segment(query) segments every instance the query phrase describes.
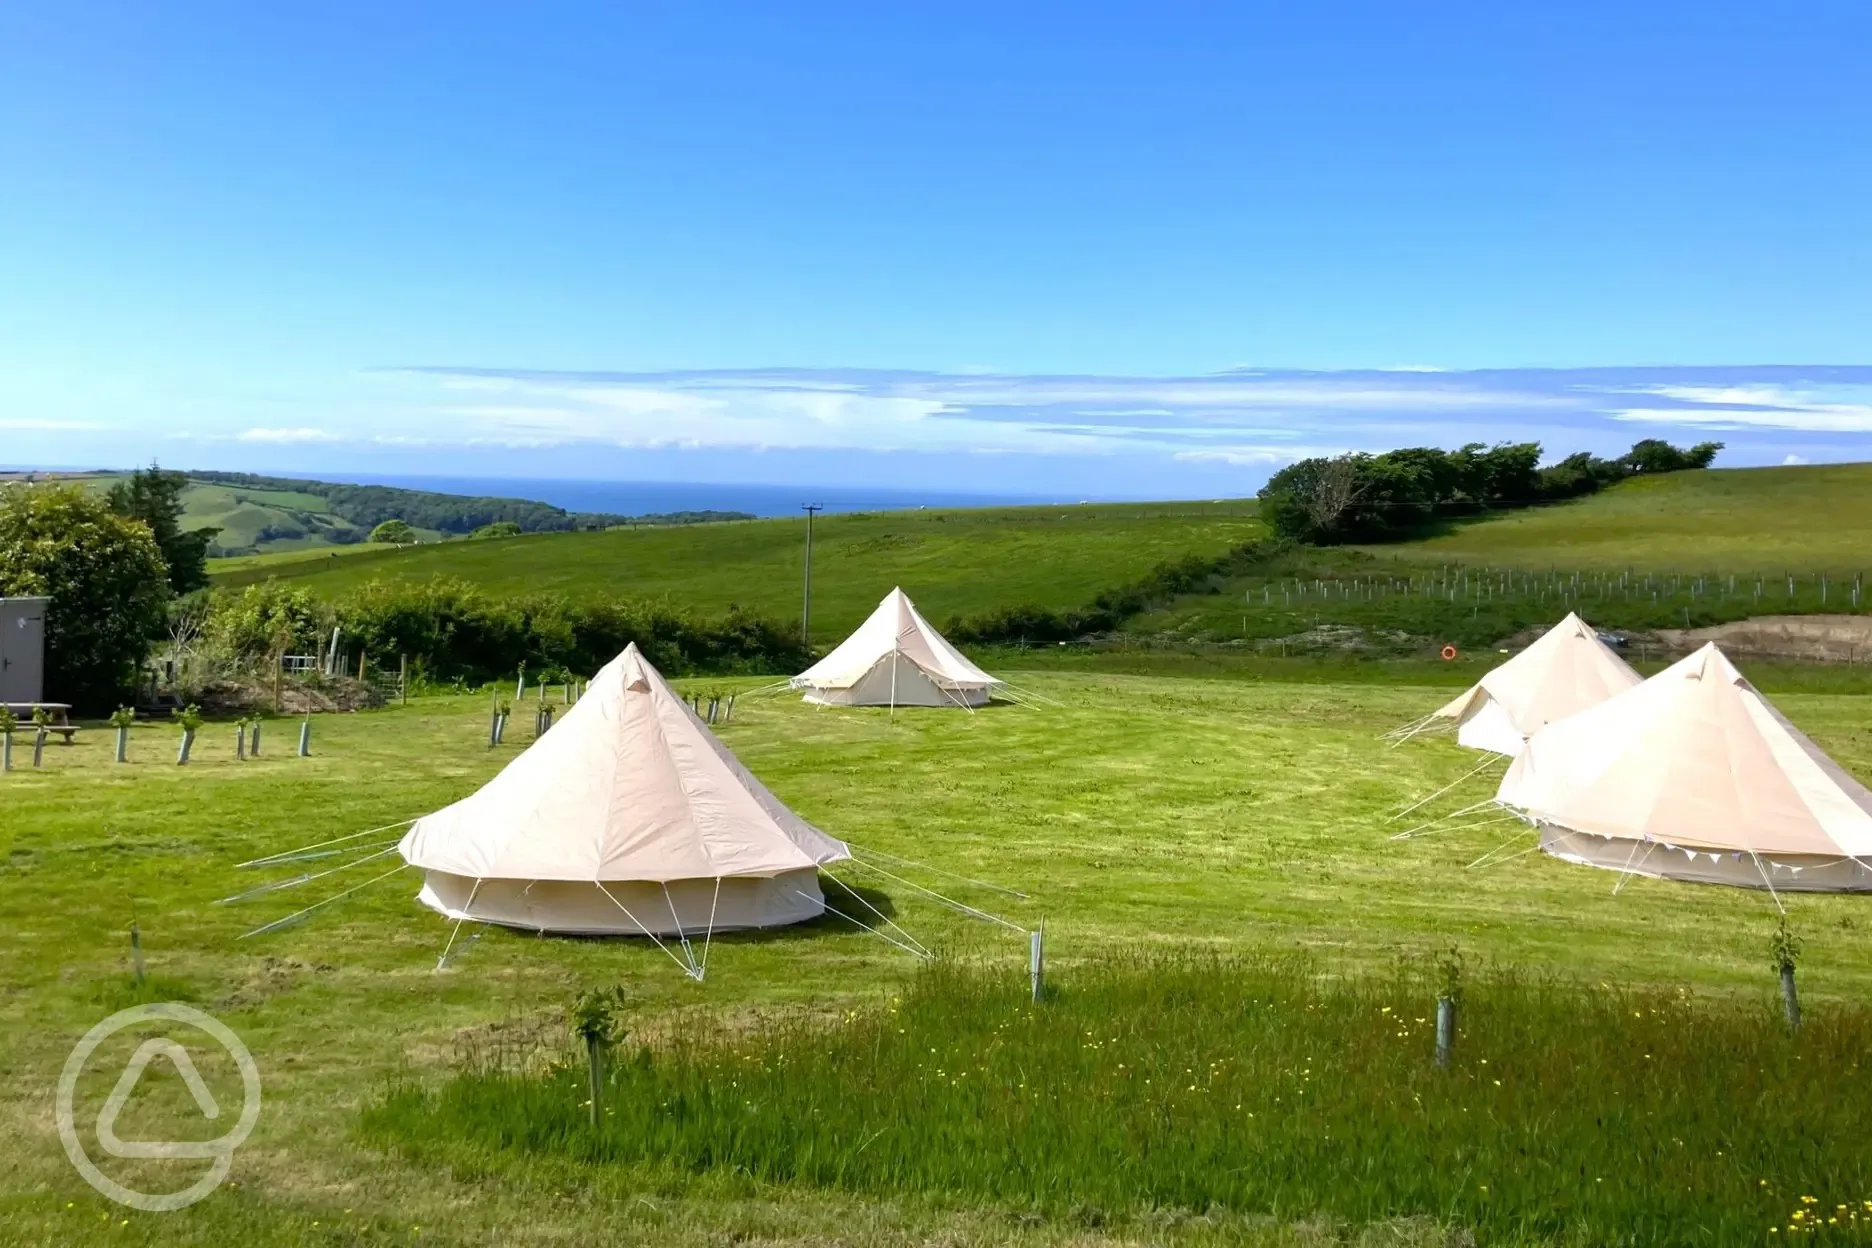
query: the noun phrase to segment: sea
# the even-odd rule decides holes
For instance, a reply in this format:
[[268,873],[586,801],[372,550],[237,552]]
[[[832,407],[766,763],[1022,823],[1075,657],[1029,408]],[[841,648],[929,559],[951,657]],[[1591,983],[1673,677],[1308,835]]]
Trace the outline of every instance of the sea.
[[797,515],[806,504],[819,504],[827,513],[915,509],[921,507],[971,507],[1092,501],[1039,495],[970,494],[938,490],[859,488],[827,488],[757,484],[604,481],[531,478],[489,478],[325,473],[319,479],[392,486],[452,494],[532,500],[579,512],[595,512],[629,516],[699,510],[744,512],[762,517]]

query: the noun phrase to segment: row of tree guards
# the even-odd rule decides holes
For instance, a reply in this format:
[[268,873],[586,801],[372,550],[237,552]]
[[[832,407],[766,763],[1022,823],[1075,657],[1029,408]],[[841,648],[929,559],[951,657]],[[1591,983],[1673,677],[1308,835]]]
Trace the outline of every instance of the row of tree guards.
[[[234,758],[239,761],[261,757],[263,718],[257,714],[242,717],[235,722]],[[205,720],[198,707],[190,706],[177,713],[175,721],[181,729],[176,760],[177,765],[187,765],[191,760],[195,743]],[[106,722],[115,732],[114,762],[121,764],[129,763],[130,730],[134,722],[134,711],[121,707]],[[7,708],[0,707],[0,773],[13,771],[13,738],[18,729],[17,720]],[[51,729],[42,708],[35,708],[31,766],[36,769],[43,767],[43,751]],[[310,757],[311,719],[308,715],[300,724],[296,753],[297,757]]]
[[[534,709],[533,739],[537,740],[551,728],[556,717],[555,706],[569,707],[581,699],[588,685],[585,681],[571,680],[566,682],[536,683],[532,686]],[[709,725],[731,721],[737,694],[683,694],[684,702]],[[489,750],[505,743],[505,732],[514,708],[496,693],[490,715],[488,738]],[[516,703],[525,701],[528,688],[525,670],[522,666],[517,677],[514,699]]]
[[1425,597],[1474,602],[1609,601],[1662,603],[1684,596],[1693,601],[1808,602],[1857,609],[1862,605],[1863,573],[1846,578],[1824,573],[1763,575],[1615,572],[1582,570],[1534,572],[1507,569],[1451,567],[1417,575],[1354,575],[1341,577],[1269,579],[1244,591],[1244,602],[1271,606],[1276,592],[1284,605],[1320,601],[1373,601],[1396,597]]

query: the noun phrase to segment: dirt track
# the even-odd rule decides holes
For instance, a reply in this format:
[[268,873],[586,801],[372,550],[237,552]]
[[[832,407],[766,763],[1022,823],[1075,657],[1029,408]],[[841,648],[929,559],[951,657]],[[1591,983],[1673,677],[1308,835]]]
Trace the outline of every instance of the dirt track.
[[1767,616],[1715,626],[1688,630],[1660,629],[1653,634],[1658,644],[1674,653],[1686,653],[1712,640],[1735,654],[1829,662],[1851,662],[1872,661],[1872,615],[1796,615],[1792,616]]

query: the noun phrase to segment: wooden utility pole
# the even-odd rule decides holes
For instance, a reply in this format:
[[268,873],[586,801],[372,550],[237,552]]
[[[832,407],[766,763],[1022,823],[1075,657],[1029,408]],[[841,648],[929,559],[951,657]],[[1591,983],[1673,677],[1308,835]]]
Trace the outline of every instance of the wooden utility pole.
[[824,507],[817,503],[801,505],[807,517],[806,532],[803,609],[802,616],[802,641],[810,649],[811,568],[813,521],[814,515]]

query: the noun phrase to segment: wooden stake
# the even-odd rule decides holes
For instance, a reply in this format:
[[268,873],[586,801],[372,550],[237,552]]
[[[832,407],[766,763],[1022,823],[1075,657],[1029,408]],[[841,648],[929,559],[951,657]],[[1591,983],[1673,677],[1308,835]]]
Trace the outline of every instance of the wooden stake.
[[399,660],[399,701],[401,705],[407,705],[408,699],[408,662],[407,655],[400,655]]

